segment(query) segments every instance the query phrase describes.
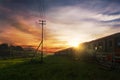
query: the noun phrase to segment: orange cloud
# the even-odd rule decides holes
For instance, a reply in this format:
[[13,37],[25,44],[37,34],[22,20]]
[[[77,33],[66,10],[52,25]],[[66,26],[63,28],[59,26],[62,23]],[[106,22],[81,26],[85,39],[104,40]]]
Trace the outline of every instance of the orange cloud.
[[[99,15],[98,13],[90,11],[85,9],[83,10],[82,8],[75,6],[70,6],[66,7],[63,7],[57,8],[50,10],[50,11],[47,17],[47,25],[44,26],[44,41],[45,39],[44,45],[44,49],[48,51],[46,52],[52,52],[69,47],[71,46],[68,44],[73,44],[77,42],[77,44],[81,43],[82,42],[91,40],[99,37],[103,36],[119,31],[119,29],[114,29],[105,24],[96,21],[107,19],[106,18],[108,18],[110,19],[108,20],[115,19],[120,16],[111,16],[113,17],[103,15]],[[4,21],[4,24],[0,24],[0,42],[3,42],[11,44],[20,45],[24,46],[25,47],[30,46],[34,48],[36,48],[39,44],[41,40],[41,26],[42,25],[38,24],[38,12],[34,12],[28,13],[22,11],[18,14],[17,14],[10,16],[10,15],[4,20],[8,19],[6,23],[6,21]],[[6,9],[0,7],[0,10],[6,11],[10,11]],[[84,21],[87,19],[95,19],[92,21]],[[64,16],[63,14],[64,11]],[[103,17],[107,17],[105,18]]]
[[[24,47],[27,47],[32,46],[33,48],[37,48],[37,47],[39,44],[41,40],[41,26],[38,24],[34,23],[34,21],[31,21],[34,19],[27,20],[20,16],[16,16],[15,19],[16,17],[16,21],[14,21],[11,23],[7,25],[2,29],[2,33],[0,35],[0,42],[12,44],[16,45],[20,45]],[[44,31],[44,38],[45,42],[44,43],[44,47],[45,51],[49,52],[53,52],[55,51],[63,48],[63,44],[65,49],[67,47],[69,47],[64,45],[66,45],[66,41],[62,41],[57,39],[57,38],[54,37],[58,35],[56,35],[52,34],[52,33],[49,28],[45,26]]]

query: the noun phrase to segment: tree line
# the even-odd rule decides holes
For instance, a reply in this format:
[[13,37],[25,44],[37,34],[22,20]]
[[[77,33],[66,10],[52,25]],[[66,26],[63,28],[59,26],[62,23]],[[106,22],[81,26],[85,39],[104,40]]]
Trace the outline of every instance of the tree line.
[[28,53],[31,53],[25,50],[25,49],[20,46],[18,46],[10,45],[6,43],[2,43],[1,45],[0,43],[0,58],[4,58],[13,57],[27,57],[31,55]]

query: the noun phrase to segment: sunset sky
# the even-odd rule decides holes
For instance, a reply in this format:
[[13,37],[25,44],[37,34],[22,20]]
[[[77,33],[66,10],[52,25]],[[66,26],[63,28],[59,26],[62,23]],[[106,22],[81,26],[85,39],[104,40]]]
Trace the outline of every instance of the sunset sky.
[[[108,35],[120,32],[120,0],[44,0],[45,4],[46,24],[44,27],[45,29],[45,33],[44,31],[45,37],[45,43],[44,47],[46,48],[46,51],[52,52],[72,46],[72,44],[77,44],[99,38]],[[7,43],[16,45],[20,45],[26,47],[32,47],[36,48],[40,42],[41,40],[41,27],[38,23],[38,21],[41,17],[40,14],[42,13],[40,9],[41,0],[0,0],[0,43]]]

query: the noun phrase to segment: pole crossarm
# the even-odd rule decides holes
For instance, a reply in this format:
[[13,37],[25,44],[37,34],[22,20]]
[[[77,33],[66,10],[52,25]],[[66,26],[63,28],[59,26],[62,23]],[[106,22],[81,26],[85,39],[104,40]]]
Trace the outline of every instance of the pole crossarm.
[[46,20],[39,20],[39,24],[43,25],[41,26],[46,25]]

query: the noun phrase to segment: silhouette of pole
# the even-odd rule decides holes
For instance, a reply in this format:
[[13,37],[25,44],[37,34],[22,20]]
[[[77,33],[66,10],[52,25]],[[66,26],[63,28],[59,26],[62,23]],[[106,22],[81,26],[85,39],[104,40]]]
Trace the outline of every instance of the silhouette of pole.
[[[38,24],[40,24],[41,28],[41,40],[35,51],[35,53],[32,58],[31,60],[35,59],[34,58],[34,56],[35,58],[38,51],[40,47],[41,51],[41,58],[40,56],[41,62],[43,62],[43,58],[44,50],[44,25],[46,24],[45,15],[45,0],[40,0],[39,4],[38,9],[40,13],[39,16],[40,19],[38,20]],[[37,2],[39,1],[34,0]]]
[[44,48],[44,26],[46,21],[44,20],[39,20],[39,25],[40,23],[42,28],[41,37],[41,62],[43,62],[43,58],[44,50],[43,52]]

